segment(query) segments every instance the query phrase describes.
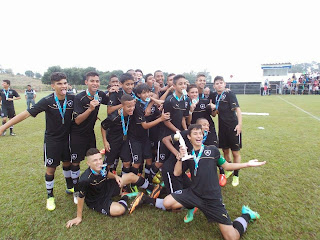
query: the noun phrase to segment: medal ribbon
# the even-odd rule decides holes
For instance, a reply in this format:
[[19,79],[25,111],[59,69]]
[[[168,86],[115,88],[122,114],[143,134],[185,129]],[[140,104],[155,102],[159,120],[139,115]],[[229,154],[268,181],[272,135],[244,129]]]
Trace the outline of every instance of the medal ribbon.
[[195,164],[195,168],[194,172],[195,174],[193,175],[196,175],[200,159],[204,149],[204,145],[202,144],[198,154],[197,157],[193,148],[192,153],[192,155],[194,159]]
[[176,94],[174,90],[173,95],[179,103],[181,100],[184,100],[184,95],[182,94],[180,98],[176,95]]
[[[106,166],[104,167],[100,170],[100,175],[101,173],[102,177],[105,177],[106,175]],[[90,168],[90,170],[91,170],[93,174],[98,175],[99,175],[97,172]]]
[[61,116],[62,120],[62,124],[64,124],[64,118],[66,111],[67,101],[67,97],[66,95],[64,101],[63,105],[63,109],[62,109],[58,98],[55,92],[54,94],[54,98],[56,103],[59,110],[59,112]]
[[203,144],[206,140],[208,135],[208,132],[206,131],[204,131],[204,134],[202,142]]
[[224,93],[224,91],[223,91],[220,96],[218,99],[218,97],[219,95],[216,96],[216,110],[218,110],[219,105],[221,98]]
[[10,88],[9,87],[7,91],[4,90],[6,89],[3,89],[4,95],[5,93],[6,101],[9,97],[9,92]]
[[128,135],[127,134],[129,124],[130,116],[128,116],[127,126],[125,126],[125,122],[123,112],[123,108],[121,108],[120,111],[121,120],[123,132],[124,136]]
[[131,94],[126,93],[124,90],[125,89],[122,89],[124,94],[131,95],[134,99],[138,99],[135,94],[133,91]]
[[[93,97],[94,99],[95,100],[99,100],[98,92],[97,90]],[[89,97],[92,97],[92,96],[87,88],[86,93]]]
[[138,98],[136,99],[144,105],[144,111],[146,109],[150,101],[150,98],[147,98],[146,101],[141,100],[143,99]]

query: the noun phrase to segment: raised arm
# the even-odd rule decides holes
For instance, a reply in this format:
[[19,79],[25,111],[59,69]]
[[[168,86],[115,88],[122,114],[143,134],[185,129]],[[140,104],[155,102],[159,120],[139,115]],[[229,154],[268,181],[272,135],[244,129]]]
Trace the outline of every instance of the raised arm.
[[30,116],[31,116],[29,112],[26,110],[22,112],[13,118],[11,119],[3,125],[0,128],[0,135],[2,135],[3,131],[10,127],[11,126],[16,124],[24,120]]

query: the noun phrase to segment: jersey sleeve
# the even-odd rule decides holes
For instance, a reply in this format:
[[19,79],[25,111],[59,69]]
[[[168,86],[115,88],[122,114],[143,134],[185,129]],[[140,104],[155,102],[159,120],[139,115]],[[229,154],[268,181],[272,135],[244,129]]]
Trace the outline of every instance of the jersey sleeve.
[[101,127],[105,130],[109,129],[111,127],[112,123],[111,119],[107,117],[106,119],[101,122]]
[[81,181],[81,179],[75,187],[75,191],[79,192],[79,196],[80,198],[84,198],[86,196],[88,187],[88,182],[86,181]]
[[210,91],[208,99],[212,101],[213,104],[215,101],[215,93],[212,91]]
[[118,99],[118,93],[116,92],[111,92],[113,93],[109,93],[109,100],[107,104],[107,105],[111,106],[115,106],[120,104],[119,100]]
[[30,114],[31,116],[35,117],[40,113],[47,110],[48,106],[47,100],[44,98],[43,98],[35,104],[32,108],[27,110]]
[[74,106],[73,113],[73,117],[75,120],[77,116],[83,113],[86,109],[83,107],[79,97],[80,96],[76,96],[74,99]]
[[12,91],[12,95],[15,97],[20,97],[20,96],[17,91],[13,90]]
[[233,111],[237,108],[240,107],[238,103],[238,101],[235,94],[233,92],[229,92],[229,106],[232,111]]
[[170,103],[171,103],[170,100],[171,99],[166,99],[163,105],[163,108],[165,113],[170,112],[172,112],[172,107]]
[[100,91],[99,94],[100,97],[101,95],[101,102],[99,103],[106,105],[108,105],[109,101],[109,98],[104,92]]
[[141,124],[142,122],[146,122],[145,116],[144,115],[144,111],[142,107],[141,107],[139,103],[137,103],[134,111],[134,115],[135,121],[137,124]]

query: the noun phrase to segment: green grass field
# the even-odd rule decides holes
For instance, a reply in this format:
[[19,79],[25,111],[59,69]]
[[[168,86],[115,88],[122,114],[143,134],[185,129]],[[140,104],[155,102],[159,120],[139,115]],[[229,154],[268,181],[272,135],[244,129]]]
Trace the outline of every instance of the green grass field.
[[[243,116],[243,149],[241,150],[243,162],[255,158],[268,163],[263,167],[240,170],[240,185],[234,189],[229,178],[227,186],[222,189],[225,205],[232,219],[239,216],[243,204],[247,204],[262,215],[260,220],[250,224],[242,239],[320,239],[320,225],[319,221],[320,205],[320,145],[319,141],[320,125],[318,120],[297,109],[277,96],[237,95],[242,112],[268,112],[270,116]],[[13,128],[17,136],[0,137],[0,239],[160,239],[221,239],[217,224],[208,223],[202,213],[198,211],[193,222],[186,224],[182,221],[186,211],[174,213],[162,211],[149,206],[138,208],[131,216],[127,215],[117,218],[106,217],[84,207],[83,223],[68,230],[65,226],[67,221],[76,216],[76,207],[71,196],[65,194],[65,183],[61,167],[57,169],[54,190],[57,208],[52,213],[45,210],[46,194],[44,179],[45,168],[43,161],[43,139],[45,126],[44,112],[34,119],[31,117]],[[280,96],[283,98],[319,118],[320,114],[319,106],[320,96]],[[16,111],[18,114],[26,108],[25,100],[15,101]],[[97,146],[102,149],[102,142],[100,134],[100,121],[96,123]],[[102,106],[99,115],[100,119],[106,118],[106,107]],[[38,100],[49,93],[38,93]],[[83,171],[86,166],[83,161],[81,167]],[[257,129],[264,126],[264,130]]]

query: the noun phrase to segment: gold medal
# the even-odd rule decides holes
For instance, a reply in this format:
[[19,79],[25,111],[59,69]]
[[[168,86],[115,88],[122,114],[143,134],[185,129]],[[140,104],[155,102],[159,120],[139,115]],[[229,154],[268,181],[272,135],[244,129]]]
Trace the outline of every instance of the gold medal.
[[126,141],[127,139],[127,135],[123,135],[123,141]]

